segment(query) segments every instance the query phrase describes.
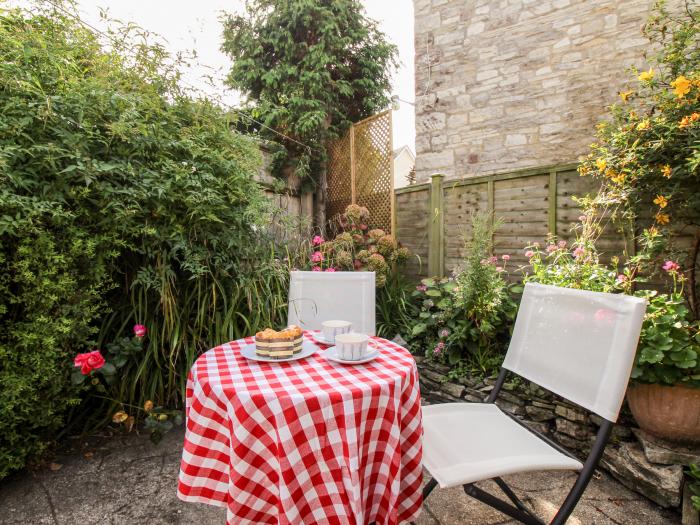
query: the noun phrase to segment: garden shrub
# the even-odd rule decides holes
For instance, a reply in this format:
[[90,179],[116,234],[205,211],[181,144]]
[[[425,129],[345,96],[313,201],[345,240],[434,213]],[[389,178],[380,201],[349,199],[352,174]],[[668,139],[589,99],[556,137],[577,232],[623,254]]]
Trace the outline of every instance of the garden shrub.
[[111,417],[115,402],[140,406],[146,401],[177,406],[190,364],[201,351],[284,318],[288,272],[268,247],[262,228],[266,220],[266,200],[255,179],[260,159],[256,142],[232,132],[230,115],[206,100],[195,99],[178,89],[176,68],[160,48],[141,43],[134,48],[127,32],[118,33],[124,42],[103,50],[95,36],[71,19],[52,11],[40,12],[0,11],[0,310],[0,478],[44,450],[47,438],[64,425],[67,408],[77,403],[79,390],[69,382],[74,355],[108,346],[140,322],[149,328],[141,350],[135,350],[115,382],[101,384],[110,400],[101,405],[94,399],[73,410],[72,423],[83,425]]
[[465,247],[466,254],[462,265],[456,268],[452,277],[443,279],[433,278],[423,279],[412,294],[420,309],[417,320],[408,336],[408,343],[413,352],[423,352],[428,359],[449,364],[453,367],[451,375],[460,376],[468,373],[489,374],[500,365],[516,313],[517,307],[511,295],[520,288],[508,283],[504,277],[506,265],[510,257],[504,254],[500,260],[491,254],[493,233],[499,224],[493,221],[490,214],[479,213],[472,215],[472,234]]

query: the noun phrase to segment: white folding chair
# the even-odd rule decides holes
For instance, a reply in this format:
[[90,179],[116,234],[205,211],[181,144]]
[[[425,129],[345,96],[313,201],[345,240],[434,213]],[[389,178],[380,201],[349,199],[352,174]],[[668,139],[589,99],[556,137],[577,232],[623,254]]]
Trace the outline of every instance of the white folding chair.
[[[438,484],[443,488],[462,485],[467,494],[528,525],[544,525],[542,521],[520,500],[500,476],[518,472],[541,470],[580,470],[577,480],[552,521],[553,525],[564,524],[581,497],[600,459],[622,404],[634,359],[646,306],[644,298],[585,291],[528,283],[525,288],[509,348],[495,386],[485,403],[449,403],[423,407],[423,464],[432,477],[424,489],[424,499]],[[494,405],[509,370],[600,416],[603,420],[587,459],[582,463],[572,454]],[[493,479],[512,504],[475,486],[476,481]]]
[[322,328],[321,323],[328,320],[342,320],[352,322],[353,331],[375,336],[375,272],[327,272],[293,271],[290,277],[288,322],[309,330],[317,330]]

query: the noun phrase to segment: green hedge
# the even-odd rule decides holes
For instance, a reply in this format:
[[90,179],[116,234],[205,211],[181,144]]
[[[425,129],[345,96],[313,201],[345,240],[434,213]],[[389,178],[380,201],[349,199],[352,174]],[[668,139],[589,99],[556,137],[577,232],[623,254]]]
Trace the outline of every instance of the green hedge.
[[[140,404],[147,398],[163,404],[177,404],[188,366],[200,351],[283,315],[285,272],[269,253],[261,254],[261,241],[253,226],[264,220],[265,197],[254,179],[260,160],[256,143],[231,131],[230,116],[211,103],[191,98],[177,89],[177,76],[160,49],[142,45],[134,52],[104,51],[93,35],[70,19],[55,14],[33,14],[0,10],[0,429],[0,478],[43,451],[49,438],[65,425],[66,410],[80,402],[79,392],[70,386],[71,362],[75,354],[108,344],[139,322],[148,325],[150,337],[140,361],[126,368],[108,393],[118,401]],[[109,415],[106,406],[84,401],[72,411],[74,419],[95,421]]]

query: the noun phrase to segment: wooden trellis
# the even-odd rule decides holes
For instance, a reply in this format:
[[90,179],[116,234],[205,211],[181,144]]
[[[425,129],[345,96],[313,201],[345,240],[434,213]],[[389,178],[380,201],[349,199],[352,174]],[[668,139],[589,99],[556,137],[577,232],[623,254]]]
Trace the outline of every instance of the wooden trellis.
[[329,145],[329,159],[327,173],[328,192],[327,205],[327,218],[332,221],[351,203],[364,206],[369,210],[371,227],[383,229],[387,232],[394,232],[393,152],[391,109],[356,123],[350,128],[345,136]]

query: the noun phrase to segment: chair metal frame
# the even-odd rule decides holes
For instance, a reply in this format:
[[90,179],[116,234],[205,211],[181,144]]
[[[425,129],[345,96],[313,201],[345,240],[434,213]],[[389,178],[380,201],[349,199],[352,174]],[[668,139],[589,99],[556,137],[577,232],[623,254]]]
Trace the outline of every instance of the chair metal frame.
[[[577,479],[549,525],[564,525],[578,503],[589,483],[602,456],[615,423],[603,418],[595,440],[579,474]],[[546,525],[543,521],[517,497],[515,493],[501,477],[492,478],[511,503],[479,488],[473,483],[463,484],[463,489],[466,494],[486,504],[508,516],[527,525]],[[511,419],[560,452],[572,458],[577,459],[575,455],[547,437],[534,430],[517,418],[503,411]],[[495,403],[506,379],[509,370],[501,367],[499,374],[493,389],[484,403]],[[423,499],[425,500],[438,484],[432,476],[423,489]]]

